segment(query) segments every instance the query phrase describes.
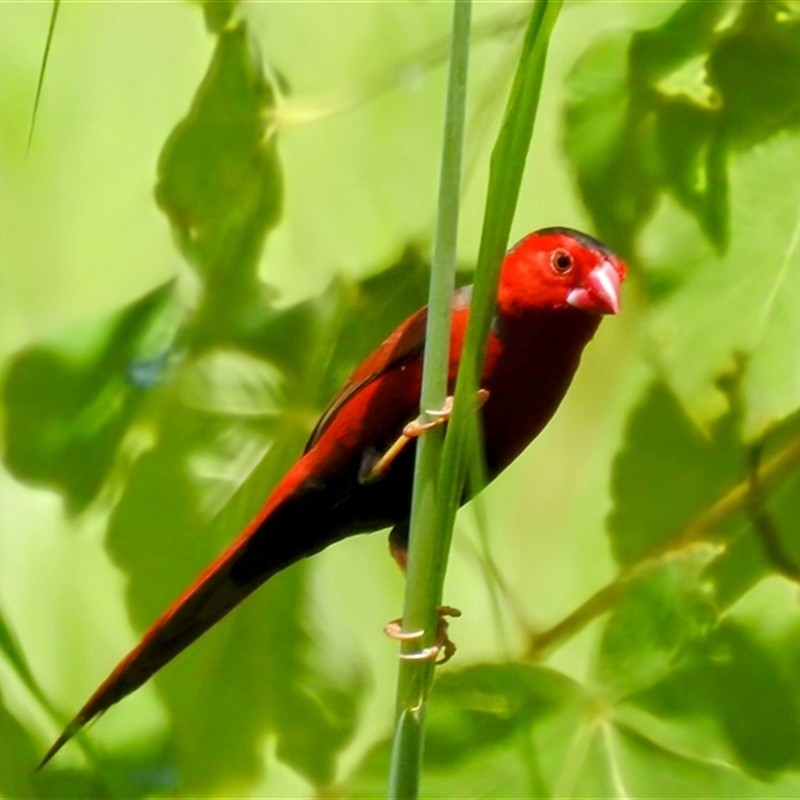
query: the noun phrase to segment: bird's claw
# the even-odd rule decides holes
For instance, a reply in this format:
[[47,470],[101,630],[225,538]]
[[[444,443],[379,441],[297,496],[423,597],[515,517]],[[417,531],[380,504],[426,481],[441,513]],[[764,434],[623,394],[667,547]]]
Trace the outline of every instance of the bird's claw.
[[[449,637],[447,632],[449,625],[446,617],[461,617],[460,609],[448,606],[441,606],[438,610],[439,618],[436,637],[434,644],[415,653],[399,653],[401,660],[418,661],[433,660],[438,666],[447,662],[455,655],[457,650],[456,646]],[[387,624],[384,629],[385,633],[392,638],[399,641],[412,641],[420,639],[424,634],[424,630],[412,631],[404,631],[402,627],[402,620],[398,619]]]
[[[454,396],[447,396],[444,404],[441,409],[425,410],[424,414],[417,419],[406,425],[403,431],[403,435],[409,439],[414,438],[424,432],[447,422],[452,414],[454,400]],[[489,391],[485,389],[479,389],[476,394],[478,408],[482,407],[489,396]]]
[[441,409],[427,410],[415,420],[406,425],[403,430],[403,435],[409,439],[417,437],[422,433],[443,424],[448,420],[452,413],[454,400],[453,396],[447,396],[444,404]]
[[398,641],[412,641],[421,638],[424,634],[424,630],[412,631],[408,632],[403,630],[402,625],[402,619],[398,618],[385,625],[384,630],[387,636]]

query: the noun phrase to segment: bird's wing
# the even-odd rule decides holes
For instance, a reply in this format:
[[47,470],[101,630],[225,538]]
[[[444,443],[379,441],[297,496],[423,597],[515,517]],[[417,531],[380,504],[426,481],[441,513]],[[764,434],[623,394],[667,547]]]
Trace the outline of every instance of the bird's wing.
[[422,308],[403,323],[369,356],[363,361],[333,398],[315,426],[306,445],[304,452],[308,452],[318,441],[333,421],[344,405],[370,384],[387,373],[416,358],[421,357],[424,347],[427,318],[427,308]]
[[[423,307],[404,322],[369,356],[358,367],[328,405],[311,434],[305,448],[304,453],[313,448],[344,406],[364,389],[379,378],[413,360],[422,356],[424,348],[427,322],[427,307]],[[454,293],[452,307],[454,316],[468,313],[473,286],[469,285],[459,289]]]

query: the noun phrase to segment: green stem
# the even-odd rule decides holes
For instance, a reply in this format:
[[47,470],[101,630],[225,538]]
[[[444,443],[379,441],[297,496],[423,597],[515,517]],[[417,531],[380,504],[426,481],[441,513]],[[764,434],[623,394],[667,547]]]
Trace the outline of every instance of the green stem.
[[[446,403],[452,298],[455,285],[457,233],[463,145],[471,15],[471,0],[455,0],[437,220],[434,243],[421,394],[421,409],[439,409]],[[444,438],[442,428],[435,428],[418,439],[412,506],[406,592],[403,618],[405,630],[423,630],[423,638],[402,645],[405,653],[434,645],[437,625],[437,608],[440,604],[445,564],[438,541],[444,537],[437,527],[437,477]],[[416,798],[418,793],[424,730],[424,703],[432,678],[432,661],[403,661],[400,668],[397,703],[398,712],[389,789],[389,798]]]
[[437,529],[441,531],[439,546],[446,559],[457,507],[463,498],[466,479],[471,478],[469,495],[480,489],[474,477],[483,473],[478,461],[482,456],[476,410],[476,395],[488,335],[495,307],[501,264],[507,245],[533,131],[543,79],[549,39],[562,5],[562,0],[538,0],[533,7],[503,124],[492,154],[486,207],[467,332],[458,374],[453,412],[447,427],[439,477],[436,509]]
[[[420,638],[402,645],[405,655],[434,645],[447,561],[456,511],[464,495],[468,456],[477,452],[476,389],[495,303],[500,267],[508,242],[542,86],[548,42],[563,0],[537,0],[533,7],[502,128],[492,154],[487,201],[466,342],[461,358],[453,414],[445,432],[436,428],[419,438],[412,507],[408,570],[403,623],[405,631],[422,631]],[[445,139],[430,298],[421,405],[424,410],[441,407],[446,395],[460,167],[463,133],[470,9],[469,0],[455,0]],[[433,676],[432,661],[402,661],[398,684],[398,708],[388,798],[417,798],[423,748],[425,713]]]
[[[501,265],[506,251],[539,102],[549,39],[562,5],[562,0],[538,0],[533,7],[504,122],[492,154],[488,192],[468,328],[459,372],[454,410],[446,437],[446,451],[449,458],[465,451],[467,434],[466,419],[473,414],[480,370],[484,358],[486,341],[494,312]],[[462,487],[454,485],[455,494],[460,493]]]

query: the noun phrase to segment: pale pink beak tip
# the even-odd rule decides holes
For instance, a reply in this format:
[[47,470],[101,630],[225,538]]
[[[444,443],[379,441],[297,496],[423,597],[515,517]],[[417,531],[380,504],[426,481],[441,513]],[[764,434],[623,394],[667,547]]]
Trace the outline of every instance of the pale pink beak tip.
[[601,314],[618,314],[620,309],[620,287],[621,279],[616,269],[610,261],[605,261],[599,266],[594,268],[587,277],[584,286],[577,287],[571,290],[566,299],[567,304],[577,308]]

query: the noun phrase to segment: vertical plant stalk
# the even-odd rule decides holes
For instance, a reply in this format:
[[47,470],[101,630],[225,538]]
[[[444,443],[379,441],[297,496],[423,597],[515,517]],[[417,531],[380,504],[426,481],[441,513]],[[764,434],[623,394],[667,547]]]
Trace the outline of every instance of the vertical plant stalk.
[[[447,400],[452,298],[455,286],[457,236],[464,132],[471,15],[471,0],[454,0],[452,33],[438,205],[431,274],[421,394],[421,409],[440,409]],[[418,439],[410,527],[410,537],[403,621],[404,629],[425,631],[423,638],[401,645],[405,653],[431,646],[435,640],[445,564],[441,559],[439,541],[443,538],[435,511],[439,503],[437,483],[444,440],[444,429],[437,426]],[[425,700],[432,680],[433,662],[402,661],[398,685],[398,711],[389,788],[389,798],[417,798],[423,745]]]
[[564,0],[537,0],[533,7],[503,124],[492,153],[486,208],[477,265],[468,327],[458,375],[453,413],[447,428],[441,476],[442,509],[454,513],[463,488],[465,476],[465,455],[474,452],[476,393],[488,335],[494,313],[501,266],[508,244],[509,236],[531,139],[543,81],[549,39]]
[[[434,644],[453,526],[468,474],[468,457],[480,452],[477,422],[476,393],[495,304],[501,264],[506,250],[541,92],[549,39],[564,0],[537,0],[533,6],[503,124],[492,154],[486,207],[468,327],[457,380],[454,409],[445,433],[438,427],[424,434],[418,442],[412,509],[408,568],[403,623],[405,631],[424,631],[420,639],[402,644],[406,654]],[[463,137],[470,8],[469,0],[455,0],[444,148],[431,286],[421,403],[423,409],[439,408],[445,400],[460,177],[461,144]],[[403,661],[400,668],[396,725],[393,748],[389,792],[389,799],[417,798],[421,770],[426,706],[432,683],[434,664],[430,661]]]

